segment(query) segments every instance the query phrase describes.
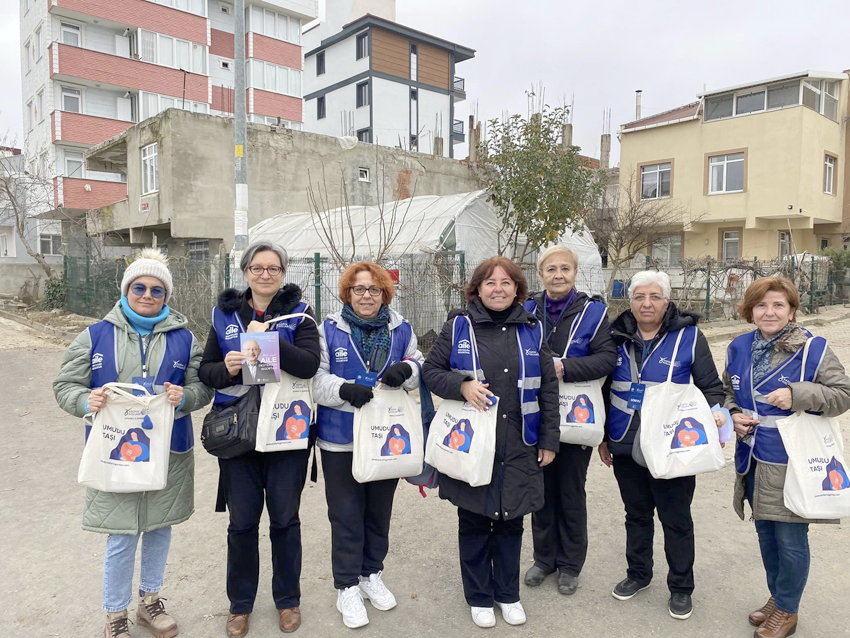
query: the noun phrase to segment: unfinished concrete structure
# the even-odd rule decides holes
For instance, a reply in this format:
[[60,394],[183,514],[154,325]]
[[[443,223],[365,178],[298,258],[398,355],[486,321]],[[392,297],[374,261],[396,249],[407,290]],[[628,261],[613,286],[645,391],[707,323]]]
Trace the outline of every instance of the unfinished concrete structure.
[[[109,242],[136,246],[156,244],[167,246],[170,254],[203,258],[230,250],[233,239],[233,134],[230,120],[172,109],[143,122],[89,150],[85,158],[90,169],[126,173],[128,198],[100,209],[96,216],[99,233],[107,233]],[[350,205],[392,204],[393,200],[419,195],[448,195],[476,190],[480,183],[466,162],[359,142],[352,138],[339,138],[297,131],[281,127],[252,124],[248,127],[249,226],[280,213],[311,210],[310,188],[322,209],[340,206],[347,200]]]

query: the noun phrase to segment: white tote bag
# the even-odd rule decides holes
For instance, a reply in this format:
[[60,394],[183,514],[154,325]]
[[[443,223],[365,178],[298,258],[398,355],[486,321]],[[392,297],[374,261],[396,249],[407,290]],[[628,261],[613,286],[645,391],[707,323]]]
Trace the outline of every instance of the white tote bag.
[[719,440],[719,433],[711,410],[704,395],[693,383],[679,384],[671,382],[680,343],[685,329],[679,331],[666,382],[647,387],[645,393],[641,411],[640,447],[651,475],[658,479],[669,479],[720,470],[726,462]]
[[[264,383],[258,421],[255,451],[268,452],[308,449],[309,444],[310,427],[314,420],[315,410],[312,394],[312,384],[310,379],[299,379],[281,370],[279,383]],[[298,317],[306,318],[316,323],[313,317],[305,313],[295,313],[274,318],[265,323],[270,325]]]
[[[496,441],[497,403],[486,411],[479,411],[471,403],[446,399],[439,407],[431,424],[426,449],[425,462],[437,469],[442,474],[467,483],[473,487],[488,485],[491,481],[495,454]],[[477,379],[478,360],[477,345],[471,321],[465,317],[469,324],[473,368]]]
[[355,410],[353,428],[353,453],[352,474],[355,480],[361,483],[414,476],[422,472],[425,445],[421,412],[415,400],[402,388],[391,388],[380,383],[373,391],[373,397],[367,404]]
[[[103,386],[106,400],[104,407],[96,413],[85,418],[92,426],[82,456],[78,473],[78,483],[104,492],[123,493],[161,490],[166,487],[175,408],[168,403],[166,394],[152,395],[141,385],[119,383],[108,383]],[[143,391],[145,395],[135,396],[126,389]]]
[[[560,429],[560,442],[595,447],[601,443],[604,437],[605,414],[603,394],[602,390],[604,379],[577,382],[559,383]],[[590,305],[588,303],[572,327],[562,359],[566,358],[568,350],[577,329]]]
[[[784,487],[784,502],[786,507],[799,516],[808,519],[836,519],[850,517],[850,476],[844,454],[844,446],[838,418],[813,415],[805,412],[797,412],[776,422],[789,459]],[[811,341],[809,338],[805,347],[801,371],[802,382]]]

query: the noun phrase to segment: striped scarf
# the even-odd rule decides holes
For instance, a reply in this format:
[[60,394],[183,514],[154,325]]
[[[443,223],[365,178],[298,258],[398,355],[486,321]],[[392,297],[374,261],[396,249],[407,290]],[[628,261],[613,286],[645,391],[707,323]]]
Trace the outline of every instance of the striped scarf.
[[[388,306],[382,305],[376,317],[367,319],[356,314],[350,304],[345,304],[342,310],[341,317],[347,321],[351,329],[352,339],[363,360],[369,362],[370,372],[376,372],[381,370],[385,364],[390,350],[390,334],[388,325],[390,320],[390,312]],[[374,356],[370,362],[368,358],[372,353],[373,346],[375,350]]]

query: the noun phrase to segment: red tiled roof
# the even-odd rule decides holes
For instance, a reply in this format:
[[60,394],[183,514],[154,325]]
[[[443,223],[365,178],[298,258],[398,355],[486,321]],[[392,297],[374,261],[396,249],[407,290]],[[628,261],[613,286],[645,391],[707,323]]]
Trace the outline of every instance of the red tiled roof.
[[600,168],[600,161],[599,159],[581,155],[578,155],[578,158],[584,162],[586,167],[595,170]]
[[680,107],[638,120],[628,123],[623,126],[623,131],[667,123],[672,123],[679,120],[686,119],[692,119],[697,115],[700,103],[701,102],[697,101]]

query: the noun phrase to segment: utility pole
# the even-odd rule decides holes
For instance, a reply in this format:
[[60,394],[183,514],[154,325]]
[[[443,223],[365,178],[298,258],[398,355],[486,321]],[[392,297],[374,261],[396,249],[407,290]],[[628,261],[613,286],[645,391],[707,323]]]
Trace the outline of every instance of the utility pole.
[[234,220],[234,243],[231,252],[231,261],[232,267],[231,286],[237,286],[245,281],[238,266],[243,253],[248,244],[248,213],[249,203],[247,163],[247,127],[245,49],[246,30],[244,0],[235,0],[234,5],[235,29],[234,55],[235,77],[234,100],[234,143],[235,197]]

